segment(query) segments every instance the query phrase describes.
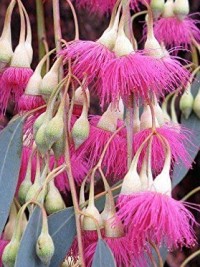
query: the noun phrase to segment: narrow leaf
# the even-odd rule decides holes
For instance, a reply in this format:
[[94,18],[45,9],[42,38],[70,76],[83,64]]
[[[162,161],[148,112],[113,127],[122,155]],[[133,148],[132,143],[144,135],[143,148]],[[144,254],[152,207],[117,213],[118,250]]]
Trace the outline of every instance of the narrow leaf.
[[110,249],[106,243],[101,239],[100,239],[97,244],[96,251],[95,250],[94,258],[92,263],[92,267],[116,267],[116,263],[113,255]]
[[39,208],[35,208],[29,220],[28,224],[24,233],[21,241],[20,246],[15,265],[15,267],[29,266],[30,267],[45,267],[45,266],[40,260],[37,256],[36,251],[36,246],[37,240],[41,232],[42,224],[42,214],[40,209]]
[[60,266],[71,246],[76,234],[76,228],[74,210],[71,206],[71,208],[66,209],[51,215],[48,219],[49,231],[50,234],[53,240],[55,247],[55,252],[50,264],[50,267]]
[[10,123],[6,128],[1,131],[0,136],[0,163],[1,161],[0,170],[0,197],[1,195],[0,202],[0,234],[1,234],[5,225],[9,212],[11,205],[15,192],[17,184],[20,166],[22,146],[22,130],[24,118],[19,117],[19,118]]

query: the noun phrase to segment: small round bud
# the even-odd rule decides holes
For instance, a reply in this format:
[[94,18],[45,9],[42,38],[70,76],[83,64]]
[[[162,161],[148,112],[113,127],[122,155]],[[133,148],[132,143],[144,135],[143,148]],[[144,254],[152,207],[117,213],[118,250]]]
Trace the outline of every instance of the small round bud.
[[128,38],[125,34],[124,31],[120,31],[117,37],[114,48],[113,50],[118,57],[126,56],[132,53],[134,53],[134,49],[132,44]]
[[165,1],[163,0],[151,0],[150,4],[153,14],[154,18],[157,19],[162,13],[164,9],[164,7]]
[[46,233],[41,233],[37,241],[36,247],[36,251],[37,255],[44,264],[49,265],[50,262],[55,250],[53,241],[50,235]]
[[36,134],[35,138],[35,142],[37,146],[38,149],[43,156],[47,151],[48,151],[49,147],[48,143],[46,143],[46,129],[47,123],[44,123],[39,129]]
[[200,89],[194,100],[193,106],[193,110],[199,119],[200,119]]
[[53,213],[57,212],[65,208],[65,204],[59,191],[55,186],[53,181],[51,182],[50,182],[48,191],[45,200],[45,204],[44,202],[45,209],[49,215]]
[[120,194],[124,195],[128,195],[133,193],[140,192],[142,189],[142,185],[139,174],[138,174],[136,170],[133,171],[129,170],[127,174],[125,176],[123,180],[122,186]]
[[57,160],[63,155],[64,155],[65,143],[66,142],[64,132],[60,139],[55,142],[52,146],[52,149],[54,153],[54,155]]
[[32,185],[31,186],[28,191],[26,197],[26,202],[30,201],[31,200],[35,197],[37,192],[38,192],[40,188],[40,184],[37,182],[36,182]]
[[[86,94],[87,98],[87,102],[90,103],[90,94],[88,88],[85,89],[82,89],[82,87],[78,87],[75,92],[74,99],[74,104],[83,106],[83,105],[85,101],[85,96],[83,95]],[[84,93],[83,90],[84,90],[86,92]]]
[[21,205],[23,205],[26,201],[26,197],[28,193],[30,188],[31,188],[32,184],[31,180],[24,180],[21,184],[19,188],[18,195],[18,199]]
[[46,112],[42,113],[35,121],[33,127],[33,132],[35,138],[37,132],[42,125],[43,125],[46,120]]
[[189,1],[187,0],[175,0],[174,7],[174,13],[176,16],[177,17],[181,20],[184,20],[185,18],[189,13],[190,9],[189,5]]
[[75,146],[76,149],[80,147],[87,139],[89,136],[90,129],[90,125],[86,114],[82,114],[79,119],[78,118],[74,125],[72,129],[72,135]]
[[185,118],[188,119],[191,113],[193,108],[194,98],[192,94],[190,88],[191,90],[190,85],[188,88],[181,97],[179,107],[180,105],[180,110],[181,110]]
[[62,137],[64,132],[64,123],[62,115],[58,113],[57,115],[48,122],[45,128],[45,136],[46,144],[48,144],[49,149],[50,149],[52,145]]
[[3,266],[6,267],[14,267],[17,254],[19,249],[20,243],[18,240],[11,240],[11,242],[5,247],[2,257]]
[[9,40],[5,39],[2,39],[1,37],[0,42],[0,62],[6,63],[5,64],[5,65],[9,63],[13,55],[12,45],[11,44]]

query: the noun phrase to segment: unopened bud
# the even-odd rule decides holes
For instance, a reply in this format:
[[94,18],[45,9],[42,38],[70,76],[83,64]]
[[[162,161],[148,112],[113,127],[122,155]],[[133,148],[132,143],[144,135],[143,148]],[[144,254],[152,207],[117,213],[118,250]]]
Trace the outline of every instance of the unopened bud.
[[82,114],[79,119],[78,118],[74,125],[72,129],[72,135],[75,146],[76,149],[80,147],[87,139],[89,136],[90,129],[90,125],[87,116],[87,114],[82,113]]
[[3,266],[6,267],[14,267],[17,254],[19,249],[20,243],[18,240],[14,239],[15,240],[11,240],[11,242],[5,247],[2,257]]
[[130,169],[127,174],[125,176],[123,180],[122,186],[120,194],[124,195],[128,195],[133,193],[141,191],[142,187],[142,183],[141,182],[140,177],[136,170],[131,171]]
[[175,15],[181,20],[184,20],[187,15],[188,15],[190,11],[189,2],[188,0],[175,0],[174,7],[174,11]]
[[66,143],[64,132],[60,139],[55,142],[52,147],[52,149],[54,153],[54,155],[57,160],[63,155],[64,155],[65,147],[65,141]]
[[40,87],[40,93],[43,95],[47,95],[47,96],[51,95],[52,91],[58,86],[59,80],[59,69],[62,62],[62,59],[60,58],[58,58],[53,65],[49,72],[43,77]]
[[19,188],[18,195],[18,199],[21,205],[23,205],[26,201],[26,197],[32,185],[32,184],[31,180],[27,180],[25,179],[21,184]]
[[59,211],[65,208],[65,204],[59,191],[55,186],[53,181],[51,181],[49,185],[49,189],[46,196],[45,201],[45,209],[47,212],[47,214],[51,214]]
[[45,134],[46,144],[48,144],[49,150],[53,144],[61,138],[62,138],[64,131],[64,123],[62,114],[58,113],[57,115],[48,122],[45,128]]
[[41,114],[35,121],[33,125],[33,134],[35,138],[37,132],[42,125],[43,125],[46,120],[46,112],[45,112]]
[[157,19],[162,13],[164,9],[164,7],[165,1],[163,0],[151,0],[150,5],[155,19]]
[[35,182],[29,189],[26,196],[26,202],[27,202],[35,198],[36,194],[38,193],[41,186],[40,185],[38,182]]
[[180,110],[181,110],[185,118],[188,119],[191,113],[193,108],[194,98],[191,92],[191,86],[189,85],[187,89],[181,97],[179,107],[180,105]]
[[36,247],[36,251],[37,255],[43,263],[47,265],[47,267],[50,263],[51,259],[54,254],[54,252],[55,250],[53,241],[51,237],[48,233],[41,233],[37,241]]
[[[84,94],[86,94],[87,98],[87,102],[90,103],[90,94],[88,88],[84,89],[82,87],[80,87],[76,89],[74,97],[74,104],[83,106],[84,102],[85,102],[85,98]],[[83,91],[84,90],[84,93]]]
[[38,149],[43,156],[48,150],[49,148],[49,146],[46,142],[46,129],[47,123],[44,123],[39,129],[36,134],[35,138],[35,142],[37,146]]
[[193,106],[193,110],[199,119],[200,117],[200,88],[199,91],[194,100]]

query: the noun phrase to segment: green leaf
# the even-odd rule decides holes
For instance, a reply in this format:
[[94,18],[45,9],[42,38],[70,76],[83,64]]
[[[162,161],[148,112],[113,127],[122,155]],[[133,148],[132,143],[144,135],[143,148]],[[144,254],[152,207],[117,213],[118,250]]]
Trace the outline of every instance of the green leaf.
[[[189,119],[182,118],[182,125],[184,126],[192,131],[192,133],[189,138],[190,138],[190,143],[189,141],[186,145],[186,150],[189,152],[191,160],[190,159],[191,165],[194,161],[196,156],[197,156],[200,146],[200,121],[196,115],[194,114],[192,114]],[[174,187],[183,180],[188,171],[188,169],[183,162],[180,163],[175,165],[173,173],[172,184],[173,182],[173,187]]]
[[0,199],[0,235],[4,228],[8,216],[15,192],[17,184],[20,166],[22,147],[22,130],[23,126],[24,118],[20,117],[8,124],[6,128],[1,131],[0,136],[0,163],[1,161],[0,170],[0,194],[1,198]]
[[50,265],[50,267],[60,266],[64,259],[71,246],[76,234],[76,228],[74,210],[71,206],[71,208],[69,208],[53,214],[49,216],[48,221],[49,228],[49,232],[53,240],[55,247],[55,252],[52,258]]
[[92,267],[116,267],[116,263],[113,255],[110,249],[106,243],[106,242],[101,239],[100,239],[97,244],[96,250],[94,256],[92,264]]
[[45,266],[40,260],[37,256],[36,251],[36,246],[37,240],[41,232],[42,224],[42,213],[39,207],[35,208],[29,220],[28,224],[24,233],[21,241],[19,250],[15,264],[15,267],[20,267],[24,266],[31,267],[45,267]]

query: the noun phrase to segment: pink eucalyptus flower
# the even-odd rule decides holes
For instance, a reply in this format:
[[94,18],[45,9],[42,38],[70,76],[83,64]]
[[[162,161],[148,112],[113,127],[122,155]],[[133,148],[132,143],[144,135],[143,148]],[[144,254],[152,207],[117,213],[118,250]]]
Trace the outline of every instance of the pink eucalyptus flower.
[[192,44],[192,38],[193,38],[198,42],[200,42],[200,30],[197,25],[200,21],[192,19],[190,15],[184,19],[180,20],[176,17],[171,17],[161,18],[156,21],[154,25],[154,30],[156,38],[162,43],[163,41],[167,48],[174,47],[180,47],[180,46],[186,49],[190,48]]
[[72,60],[73,63],[72,68],[74,75],[78,77],[79,79],[83,79],[84,75],[87,75],[88,81],[89,83],[94,82],[96,78],[98,79],[100,78],[100,74],[102,67],[112,59],[114,58],[114,53],[110,51],[107,47],[100,43],[91,41],[76,41],[72,43],[60,53],[64,56],[65,60],[69,59],[73,59]]
[[102,77],[103,81],[101,98],[103,106],[105,101],[106,102],[116,101],[120,97],[124,98],[132,94],[132,92],[137,99],[148,99],[152,92],[158,96],[163,96],[167,92],[173,91],[175,89],[179,86],[185,84],[188,80],[190,75],[188,71],[182,67],[181,63],[173,59],[169,56],[164,57],[160,59],[145,55],[144,52],[135,52],[137,53],[132,53],[126,56],[118,57],[114,59],[110,60],[106,66],[104,66]]
[[[126,140],[121,134],[117,134],[110,143],[106,152],[102,163],[102,167],[106,170],[105,172],[106,176],[114,176],[115,178],[120,177],[125,174],[127,170],[126,155],[127,151],[126,144]],[[87,155],[88,161],[90,168],[94,167],[97,163],[102,153],[105,146],[109,139],[113,134],[113,132],[104,129],[97,126],[99,119],[97,120],[98,116],[94,116],[89,123],[91,123],[90,134],[88,138],[80,148],[78,152]]]
[[158,246],[165,244],[170,250],[185,247],[193,247],[196,243],[196,239],[193,227],[198,224],[190,211],[185,208],[193,206],[180,201],[175,200],[171,197],[161,193],[148,191],[146,192],[141,192],[130,195],[121,195],[118,200],[118,205],[119,209],[118,214],[127,230],[129,236],[133,243],[133,246],[138,248],[138,251],[143,250],[148,240],[153,242]]
[[76,0],[77,7],[80,8],[86,8],[91,12],[97,12],[101,14],[103,14],[112,11],[113,8],[116,2],[116,0],[106,0],[108,1],[100,0]]
[[29,111],[37,108],[43,105],[45,105],[45,102],[42,96],[38,95],[32,95],[24,94],[19,98],[18,105],[18,110],[21,111]]
[[1,91],[0,102],[0,108],[1,112],[5,112],[6,109],[10,98],[15,102],[16,106],[18,101],[20,97],[23,93],[25,89],[29,79],[31,76],[33,72],[31,68],[12,67],[8,67],[3,73],[0,82]]
[[[80,186],[88,171],[88,165],[81,155],[79,155],[71,150],[71,162],[73,178],[74,178],[76,185]],[[70,191],[70,189],[68,179],[66,172],[63,172],[55,178],[55,184],[59,190],[63,192]],[[56,160],[55,159],[53,155],[50,160],[50,168],[52,169],[54,166]],[[59,160],[58,161],[58,166],[63,164],[64,162],[64,156],[61,156]]]
[[[172,155],[172,162],[176,163],[180,162],[184,162],[187,167],[191,167],[190,158],[190,156],[188,152],[185,147],[185,146],[188,142],[192,145],[191,138],[188,137],[192,133],[187,129],[175,124],[166,124],[161,127],[156,129],[157,132],[167,140],[170,146]],[[158,136],[159,135],[155,135],[154,134],[151,148],[152,160],[152,169],[154,173],[154,174],[160,172],[160,171],[163,167],[165,159],[165,151],[163,147],[162,142]],[[134,148],[136,152],[140,146],[149,135],[150,134],[152,130],[150,129],[146,129],[134,135]],[[141,155],[141,163],[144,156],[144,152],[142,152]]]

